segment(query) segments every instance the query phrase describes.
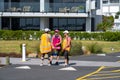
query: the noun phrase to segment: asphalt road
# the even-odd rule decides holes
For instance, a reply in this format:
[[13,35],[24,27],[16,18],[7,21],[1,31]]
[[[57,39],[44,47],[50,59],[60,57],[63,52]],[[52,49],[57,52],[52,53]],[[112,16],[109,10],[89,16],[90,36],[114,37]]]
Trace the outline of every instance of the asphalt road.
[[120,80],[120,67],[118,64],[118,67],[114,66],[115,65],[111,66],[113,64],[110,64],[110,66],[94,66],[96,65],[95,62],[87,65],[88,66],[82,66],[84,65],[80,62],[78,61],[89,61],[104,62],[113,63],[120,64],[119,63],[120,59],[120,53],[115,53],[113,54],[112,54],[104,56],[98,56],[94,55],[86,56],[79,56],[71,57],[70,59],[78,62],[79,65],[74,65],[74,64],[70,66],[65,67],[61,65],[59,66],[54,66],[56,65],[50,66],[46,66],[48,65],[42,66],[37,65],[21,64],[14,64],[0,68],[0,80]]
[[62,69],[66,67],[58,66],[41,66],[43,67],[39,66],[35,66],[31,65],[33,66],[27,66],[31,68],[29,69],[18,69],[15,67],[19,67],[22,65],[11,65],[13,66],[8,66],[0,69],[0,80],[74,80],[80,77],[81,76],[83,76],[96,70],[98,67],[71,67],[77,70],[76,71],[72,70],[60,70],[58,69]]

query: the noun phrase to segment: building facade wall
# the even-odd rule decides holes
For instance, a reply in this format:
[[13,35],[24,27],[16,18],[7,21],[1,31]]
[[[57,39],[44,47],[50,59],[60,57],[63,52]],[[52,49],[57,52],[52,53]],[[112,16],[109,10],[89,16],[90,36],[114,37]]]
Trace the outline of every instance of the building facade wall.
[[115,14],[119,11],[120,11],[120,0],[103,0],[103,6],[102,4],[103,8],[103,15],[110,16],[108,15],[113,15],[115,18]]
[[0,0],[0,11],[3,11],[4,9],[4,0]]
[[5,0],[0,0],[0,31],[2,28],[2,20],[1,22],[2,18],[1,20],[2,16],[2,12],[4,9],[4,3],[3,5],[4,1]]
[[114,18],[114,26],[113,27],[117,30],[120,25],[120,18],[116,19],[115,18],[116,13],[119,12],[120,12],[120,0],[103,0],[103,6],[102,4],[103,8],[103,15],[108,16],[113,16]]
[[[26,26],[27,27],[23,29],[27,29],[30,27],[30,28],[37,27],[36,29],[40,29],[41,30],[47,27],[51,28],[52,29],[58,28],[62,30],[66,29],[70,30],[93,31],[95,30],[96,25],[100,20],[98,22],[98,19],[101,19],[99,14],[99,16],[96,15],[96,10],[99,9],[100,9],[100,3],[99,5],[100,0],[79,0],[75,2],[70,2],[75,0],[70,0],[69,0],[62,3],[61,4],[62,0],[35,0],[37,1],[32,0],[30,0],[34,2],[29,2],[29,0],[23,0],[25,1],[20,0],[14,2],[13,0],[9,0],[6,2],[4,2],[4,0],[1,1],[5,4],[1,3],[0,4],[0,11],[3,12],[1,23],[2,27],[6,26],[10,26],[9,27],[8,29],[17,29],[17,28],[15,28],[16,24],[18,24],[18,30],[19,29],[21,29]],[[93,3],[96,2],[97,6],[96,8],[91,10],[91,8],[94,8]],[[63,24],[59,22],[63,19],[66,22],[62,25],[60,24]],[[56,23],[52,23],[56,21],[54,20],[58,20],[57,23],[58,26],[56,27]],[[78,10],[81,6],[80,5],[84,6],[83,7],[82,10]],[[8,20],[8,25],[6,25],[5,20]],[[22,20],[26,22],[24,24],[22,24]],[[15,21],[12,21],[16,19],[16,23]],[[26,10],[25,6],[26,7],[28,8]],[[92,1],[92,5],[90,5],[91,3]],[[78,21],[80,21],[80,25],[79,23]],[[13,2],[10,2],[8,1],[12,1]],[[26,6],[28,5],[30,5],[31,6]],[[63,27],[64,25],[64,28],[60,28]],[[81,1],[81,3],[78,2]],[[34,24],[37,23],[37,25]],[[85,19],[85,24],[84,22]],[[78,22],[78,26],[77,24]],[[55,28],[53,28],[54,26]],[[77,11],[76,10],[77,8]],[[51,20],[53,21],[50,21]],[[60,25],[62,26],[59,26]]]
[[[102,22],[102,0],[96,0],[97,5],[96,5],[95,18],[95,24],[94,24],[96,27],[93,29],[96,30],[97,26],[97,23],[98,24]],[[98,10],[98,14],[97,12]]]

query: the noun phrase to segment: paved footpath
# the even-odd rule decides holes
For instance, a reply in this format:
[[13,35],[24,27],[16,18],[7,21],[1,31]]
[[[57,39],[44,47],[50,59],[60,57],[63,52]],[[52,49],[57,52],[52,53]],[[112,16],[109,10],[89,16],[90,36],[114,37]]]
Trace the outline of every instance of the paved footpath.
[[[118,62],[112,62],[98,61],[88,61],[74,60],[70,60],[70,66],[109,66],[120,67],[120,63]],[[10,58],[10,63],[13,64],[27,65],[40,65],[41,61],[42,60],[38,59],[31,58],[25,59],[27,60],[23,62],[21,59],[22,58]],[[59,60],[59,64],[60,66],[64,66],[64,60]],[[5,64],[5,58],[0,58],[2,59],[2,63]],[[47,62],[49,61],[45,60],[44,64],[47,65]],[[53,64],[55,61],[56,60],[53,60]],[[93,64],[95,65],[90,65]]]
[[[119,64],[120,58],[120,53],[117,53],[117,56],[116,54],[112,55],[111,53],[111,55],[101,56],[94,55],[88,56],[80,56],[70,57],[70,66],[98,66],[96,67],[103,66],[107,66],[120,67],[120,62]],[[41,61],[39,58],[27,58],[26,61],[23,62],[21,58],[10,58],[10,63],[13,64],[28,65],[40,65]],[[5,57],[1,57],[0,60],[2,64],[5,64],[6,63],[5,59],[6,61]],[[64,64],[64,61],[63,58],[59,60],[60,67],[61,66],[65,65]],[[45,65],[47,65],[47,60],[45,60]],[[53,60],[53,64],[55,61],[56,60]]]

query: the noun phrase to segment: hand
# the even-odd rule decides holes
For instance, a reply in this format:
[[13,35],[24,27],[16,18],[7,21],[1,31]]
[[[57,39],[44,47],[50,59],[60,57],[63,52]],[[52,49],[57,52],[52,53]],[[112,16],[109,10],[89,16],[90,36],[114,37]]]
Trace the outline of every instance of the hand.
[[52,45],[52,49],[55,49],[54,45],[53,47]]
[[65,49],[62,49],[62,51],[63,53]]
[[60,44],[57,43],[54,45],[58,46]]
[[60,44],[61,43],[56,43],[56,46],[59,46]]

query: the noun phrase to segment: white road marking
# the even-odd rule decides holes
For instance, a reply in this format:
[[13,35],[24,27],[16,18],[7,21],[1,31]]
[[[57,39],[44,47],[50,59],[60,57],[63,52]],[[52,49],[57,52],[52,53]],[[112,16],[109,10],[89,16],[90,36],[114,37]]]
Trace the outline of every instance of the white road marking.
[[119,57],[120,57],[120,56],[116,56]]
[[16,67],[16,69],[32,69],[28,66],[18,66],[20,67]]
[[75,68],[71,67],[65,67],[67,68],[62,68],[58,70],[62,70],[73,71],[77,71]]
[[106,54],[97,54],[97,56],[106,56]]

